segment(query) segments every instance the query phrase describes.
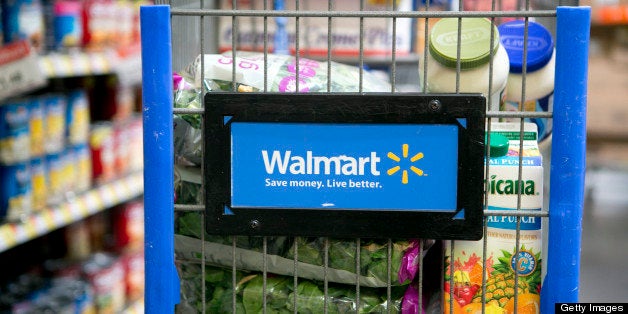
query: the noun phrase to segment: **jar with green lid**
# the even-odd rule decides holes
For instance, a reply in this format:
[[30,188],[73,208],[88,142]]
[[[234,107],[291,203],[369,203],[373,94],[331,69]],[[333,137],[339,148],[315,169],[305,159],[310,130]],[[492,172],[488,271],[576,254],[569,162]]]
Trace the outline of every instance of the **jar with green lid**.
[[[434,25],[429,36],[429,52],[425,62],[420,62],[419,74],[422,78],[421,82],[425,84],[425,92],[440,93],[481,93],[485,95],[491,110],[499,110],[501,104],[505,98],[505,91],[509,70],[509,61],[507,52],[500,43],[499,34],[496,26],[489,20],[485,18],[461,18],[460,33],[458,35],[459,18],[443,18]],[[459,89],[456,89],[458,60],[458,41],[460,37],[460,58]],[[491,75],[491,53],[492,57],[492,78]]]

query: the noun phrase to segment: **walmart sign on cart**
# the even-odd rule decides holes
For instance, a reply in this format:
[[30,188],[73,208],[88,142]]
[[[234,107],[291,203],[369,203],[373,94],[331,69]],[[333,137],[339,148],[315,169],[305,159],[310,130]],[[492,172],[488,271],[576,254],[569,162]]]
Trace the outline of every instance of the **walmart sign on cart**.
[[482,222],[485,97],[475,94],[440,95],[412,94],[380,94],[208,93],[205,99],[204,132],[205,149],[204,164],[206,228],[209,234],[238,235],[288,235],[370,237],[409,237],[479,239],[482,234]]
[[388,125],[267,123],[232,123],[231,128],[232,207],[270,207],[323,209],[327,208],[350,209],[371,209],[455,211],[457,203],[458,129],[455,125]]

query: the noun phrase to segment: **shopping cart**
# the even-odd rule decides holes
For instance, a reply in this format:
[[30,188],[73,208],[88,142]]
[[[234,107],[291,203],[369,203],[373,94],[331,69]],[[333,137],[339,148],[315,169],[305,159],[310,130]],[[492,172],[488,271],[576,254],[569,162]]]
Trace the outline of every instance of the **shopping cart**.
[[[272,51],[285,53],[308,50],[306,41],[290,44],[285,29],[286,19],[293,19],[297,33],[307,31],[307,18],[322,18],[329,21],[328,43],[331,47],[331,29],[336,18],[347,17],[357,19],[362,26],[364,21],[377,18],[390,20],[394,39],[397,31],[395,25],[402,20],[419,21],[425,25],[425,35],[429,20],[445,17],[464,18],[473,17],[539,19],[555,25],[556,51],[556,70],[553,112],[545,113],[486,111],[485,119],[542,117],[552,119],[551,160],[544,162],[549,169],[549,198],[542,211],[534,212],[522,210],[503,214],[518,217],[543,217],[547,232],[544,265],[545,274],[541,296],[541,313],[552,313],[557,302],[578,302],[581,224],[584,196],[588,41],[590,20],[590,8],[561,6],[544,10],[531,10],[529,1],[515,11],[499,11],[495,0],[490,11],[464,11],[461,4],[458,10],[429,10],[429,0],[421,10],[401,11],[392,6],[390,11],[367,11],[361,2],[360,11],[334,11],[334,1],[328,1],[328,10],[310,11],[301,9],[297,0],[295,8],[290,10],[263,1],[263,7],[238,10],[238,1],[233,1],[228,8],[219,9],[216,3],[192,2],[147,6],[141,9],[143,73],[143,88],[145,196],[146,313],[173,312],[180,301],[180,286],[183,280],[177,270],[181,265],[194,264],[204,265],[209,249],[200,243],[198,260],[175,254],[175,215],[182,213],[199,213],[204,229],[206,204],[174,205],[174,157],[173,114],[201,116],[208,114],[203,108],[173,108],[173,69],[180,69],[199,55],[218,53],[222,48],[217,32],[220,18],[228,19],[234,32],[241,26],[238,19],[253,17],[262,22],[249,27],[260,27],[264,37],[245,48],[262,50],[266,59],[272,45]],[[407,54],[398,51],[396,41],[392,41],[384,58],[372,57],[365,48],[361,37],[356,54],[351,57],[339,57],[330,48],[317,56],[327,61],[338,60],[354,63],[360,68],[370,65],[387,67],[391,73],[391,94],[403,93],[396,88],[398,78],[409,63],[424,61],[412,47]],[[241,268],[234,257],[239,253],[236,236],[218,248],[231,254],[233,262],[227,264],[231,286],[225,298],[228,313],[241,311],[236,302],[241,277],[236,274]],[[272,301],[266,290],[271,289],[267,262],[270,237],[260,237],[263,283],[260,295],[260,311],[267,312],[267,303]],[[195,310],[211,313],[207,288],[203,281],[211,274],[201,266],[197,285],[201,291]],[[329,239],[324,242],[323,299],[331,299],[328,275]],[[421,262],[416,276],[419,301],[425,292],[422,280],[428,276]],[[299,290],[298,257],[295,248],[291,291]],[[360,293],[367,290],[360,285],[360,276],[356,276],[353,286],[356,298],[353,310],[360,307]],[[386,304],[392,304],[390,269],[384,291]],[[237,50],[243,47],[234,34],[227,50]],[[293,304],[292,311],[297,312],[299,300],[296,293],[288,301]],[[268,24],[274,25],[276,38],[267,37]],[[392,240],[387,240],[388,264],[392,250]],[[362,239],[355,238],[358,258]],[[330,309],[327,300],[319,310],[326,312]],[[484,218],[496,214],[483,209]],[[202,244],[206,236],[201,230],[199,237]],[[419,302],[419,311],[426,308],[426,304]],[[363,85],[360,74],[359,93]],[[419,256],[426,254],[421,246]],[[262,93],[269,89],[265,82]],[[355,261],[359,270],[360,257]],[[391,311],[391,305],[381,311]],[[201,60],[201,74],[205,66]]]

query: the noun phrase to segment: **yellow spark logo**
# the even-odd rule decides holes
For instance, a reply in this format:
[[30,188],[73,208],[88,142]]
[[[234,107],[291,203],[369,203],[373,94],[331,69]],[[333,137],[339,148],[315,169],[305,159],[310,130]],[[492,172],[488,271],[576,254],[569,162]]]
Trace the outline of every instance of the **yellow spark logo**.
[[[402,156],[404,159],[408,159],[409,144],[402,144]],[[424,153],[420,152],[409,158],[412,163],[416,162],[424,157]],[[388,152],[387,157],[392,160],[399,163],[402,159],[392,152]],[[403,169],[402,173],[402,177],[401,181],[404,185],[408,183],[408,170]],[[398,172],[401,168],[400,166],[396,166],[387,170],[387,174],[390,176]],[[423,176],[423,170],[411,165],[410,170],[419,176]]]

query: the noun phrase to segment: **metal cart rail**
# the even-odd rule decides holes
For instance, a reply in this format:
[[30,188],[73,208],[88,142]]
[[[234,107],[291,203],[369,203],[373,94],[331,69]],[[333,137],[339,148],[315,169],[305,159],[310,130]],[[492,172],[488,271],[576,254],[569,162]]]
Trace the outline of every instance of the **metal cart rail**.
[[[333,1],[329,1],[329,11],[316,11],[298,10],[298,1],[296,10],[273,10],[265,3],[263,8],[253,10],[225,9],[208,9],[201,3],[200,7],[162,5],[146,6],[141,9],[143,77],[144,155],[144,170],[146,287],[145,304],[147,313],[171,313],[179,301],[180,280],[177,274],[173,225],[175,211],[203,212],[203,205],[174,205],[173,114],[205,114],[203,109],[173,109],[173,61],[173,42],[179,39],[172,38],[172,26],[176,19],[195,19],[194,34],[190,35],[198,51],[183,51],[192,57],[216,51],[205,38],[215,38],[208,20],[215,17],[230,17],[236,29],[238,17],[259,17],[266,21],[272,18],[291,18],[296,20],[298,33],[299,20],[309,17],[327,18],[331,27],[333,18],[348,17],[359,19],[384,18],[394,20],[451,17],[459,18],[478,17],[494,18],[509,17],[549,19],[555,22],[556,70],[553,113],[544,114],[521,112],[509,113],[487,110],[486,119],[541,117],[551,118],[553,122],[549,187],[549,205],[539,212],[524,211],[501,213],[509,216],[526,217],[532,215],[544,218],[548,225],[547,254],[541,299],[541,313],[554,312],[554,304],[560,302],[577,302],[579,281],[581,222],[584,199],[588,41],[589,37],[590,11],[589,7],[574,7],[560,6],[552,10],[484,11],[358,11],[333,11]],[[408,56],[396,55],[394,40],[386,62],[390,66],[394,91],[397,65]],[[354,61],[362,68],[369,59],[365,54],[361,43],[359,52]],[[268,54],[268,35],[261,45]],[[330,49],[325,58],[329,61],[334,57]],[[501,214],[484,210],[484,216]],[[418,276],[421,281],[423,271],[420,267]],[[232,46],[236,51],[237,45],[234,39]],[[235,236],[232,247],[235,256]],[[356,291],[360,295],[359,279]],[[231,270],[236,273],[235,261]],[[419,62],[426,56],[417,56]],[[296,291],[297,278],[295,274],[294,281]],[[233,287],[237,283],[233,274]],[[297,38],[296,51],[300,50]],[[531,7],[528,1],[524,7]],[[390,286],[387,294],[390,300]],[[232,310],[236,312],[235,301]]]

